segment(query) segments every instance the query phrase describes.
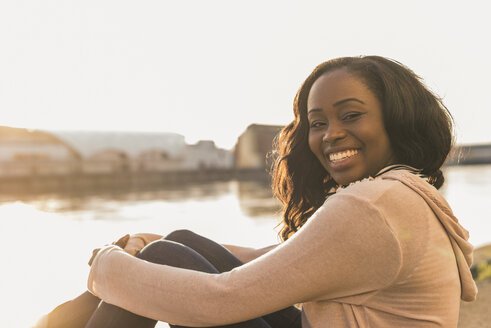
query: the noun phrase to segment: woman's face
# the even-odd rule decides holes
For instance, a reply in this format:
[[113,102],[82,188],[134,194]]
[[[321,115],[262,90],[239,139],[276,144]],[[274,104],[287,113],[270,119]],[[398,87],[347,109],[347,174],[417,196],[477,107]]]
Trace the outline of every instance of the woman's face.
[[384,167],[392,163],[394,157],[386,130],[384,126],[381,104],[376,97],[359,78],[344,69],[340,69],[324,74],[317,79],[312,86],[308,97],[307,108],[309,127],[309,147],[333,179],[340,185],[346,185],[362,178],[375,175]]

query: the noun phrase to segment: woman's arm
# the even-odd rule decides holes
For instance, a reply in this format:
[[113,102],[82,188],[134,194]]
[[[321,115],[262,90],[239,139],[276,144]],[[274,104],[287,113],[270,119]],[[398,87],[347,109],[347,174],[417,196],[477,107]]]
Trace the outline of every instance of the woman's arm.
[[273,245],[262,248],[257,248],[259,249],[254,248],[238,246],[234,245],[222,244],[223,248],[224,247],[242,262],[247,263],[263,255],[277,247],[279,245]]
[[[253,248],[233,245],[223,244],[222,246],[224,247],[242,262],[245,263],[249,262],[266,253],[278,246],[279,245],[273,245],[262,248]],[[156,240],[163,238],[163,236],[158,234],[148,233],[138,233],[130,235],[125,247],[123,248],[128,254],[134,255],[138,253],[141,249],[150,243]]]
[[104,300],[137,314],[178,325],[189,326],[211,326],[243,321],[282,309],[293,304],[322,299],[330,299],[372,291],[386,286],[392,282],[398,274],[401,263],[401,250],[397,239],[382,215],[372,204],[353,197],[337,195],[333,197],[291,238],[263,256],[231,271],[220,274],[210,274],[150,263],[128,255],[116,246],[110,246],[104,249],[96,256],[89,275],[88,286],[90,291]]

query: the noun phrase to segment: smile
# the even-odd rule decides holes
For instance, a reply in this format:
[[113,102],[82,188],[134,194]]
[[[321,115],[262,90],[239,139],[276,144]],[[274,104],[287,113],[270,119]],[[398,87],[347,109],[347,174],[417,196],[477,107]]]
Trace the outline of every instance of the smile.
[[351,150],[346,150],[334,153],[330,153],[329,156],[329,160],[332,162],[336,162],[341,161],[348,158],[358,154],[358,150],[354,149],[349,149]]

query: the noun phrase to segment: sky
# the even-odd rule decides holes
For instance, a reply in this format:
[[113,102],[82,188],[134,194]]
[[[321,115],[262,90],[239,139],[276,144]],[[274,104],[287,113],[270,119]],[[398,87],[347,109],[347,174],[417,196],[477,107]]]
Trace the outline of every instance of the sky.
[[292,105],[294,96],[303,80],[319,63],[336,57],[358,55],[380,55],[398,60],[415,71],[433,91],[440,95],[455,118],[457,143],[490,143],[491,101],[490,93],[491,23],[485,1],[417,0],[413,1],[381,0],[336,1],[196,0],[165,1],[91,0],[13,0],[0,2],[0,125],[37,129],[115,131],[172,132],[184,135],[190,144],[204,138],[213,140],[221,147],[231,149],[240,135],[250,123],[287,125],[293,118]]

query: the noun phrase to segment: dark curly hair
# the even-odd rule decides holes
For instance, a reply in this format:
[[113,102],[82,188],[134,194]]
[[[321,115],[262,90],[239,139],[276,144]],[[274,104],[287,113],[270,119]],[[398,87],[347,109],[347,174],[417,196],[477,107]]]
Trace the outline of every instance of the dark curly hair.
[[307,116],[307,100],[312,85],[321,75],[339,69],[345,69],[360,79],[378,99],[382,106],[384,124],[397,163],[411,166],[420,170],[438,190],[445,180],[440,169],[447,157],[453,144],[453,118],[440,98],[430,91],[413,71],[397,61],[378,56],[361,56],[337,58],[320,64],[304,81],[296,95],[293,106],[295,119],[281,131],[276,140],[274,153],[276,158],[273,168],[273,190],[276,196],[284,204],[283,223],[280,235],[283,240],[287,239],[301,227],[307,220],[324,202],[330,191],[337,186],[336,182],[332,179],[311,151],[308,144],[309,126]]

